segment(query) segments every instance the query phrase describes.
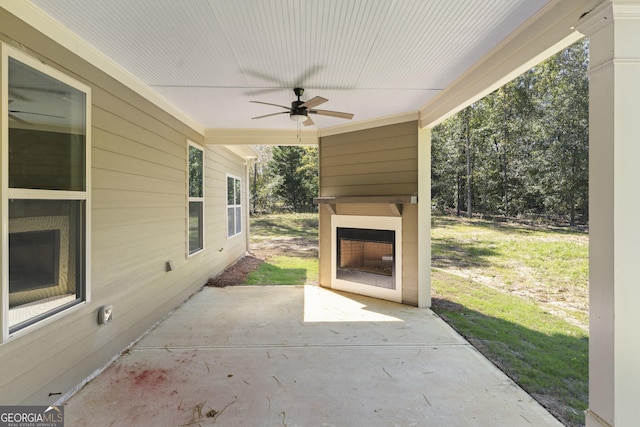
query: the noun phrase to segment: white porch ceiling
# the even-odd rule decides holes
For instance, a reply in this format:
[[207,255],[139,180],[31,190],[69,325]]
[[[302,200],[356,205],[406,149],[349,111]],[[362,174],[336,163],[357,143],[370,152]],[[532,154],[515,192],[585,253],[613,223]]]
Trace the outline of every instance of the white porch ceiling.
[[[318,95],[327,98],[328,102],[316,108],[354,113],[354,122],[417,111],[548,3],[550,0],[215,0],[29,0],[33,4],[149,86],[177,108],[206,128],[296,129],[287,114],[255,120],[250,117],[283,111],[276,107],[248,103],[255,100],[288,106],[295,98],[292,88],[305,87],[304,101]],[[323,116],[313,116],[316,125],[307,129],[318,129],[344,124],[345,120]]]

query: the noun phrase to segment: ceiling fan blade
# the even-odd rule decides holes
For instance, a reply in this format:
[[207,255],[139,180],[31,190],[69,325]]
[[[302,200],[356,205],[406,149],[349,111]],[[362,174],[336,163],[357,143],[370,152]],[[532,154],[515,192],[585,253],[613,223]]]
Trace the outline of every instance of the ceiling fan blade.
[[318,96],[317,96],[300,105],[300,107],[304,107],[309,109],[326,102],[328,101],[328,99]]
[[310,126],[315,124],[311,118],[307,116],[307,120],[301,123],[305,126]]
[[325,110],[308,110],[308,113],[334,117],[346,119],[351,120],[354,116],[354,114],[341,112]]
[[8,113],[9,119],[16,121],[23,124],[30,125],[32,124],[18,117],[13,114],[9,113],[9,115]]
[[[40,92],[53,94],[63,96],[69,96],[69,91],[65,90],[48,87],[44,87],[22,86],[12,86],[12,96],[16,98],[20,99],[19,95],[15,93],[15,90],[19,91],[23,91]],[[21,100],[27,100],[26,98]]]
[[63,116],[53,115],[49,114],[32,112],[15,110],[9,110],[10,113],[21,114],[26,114],[42,116],[50,117],[55,118],[64,118]]
[[290,110],[290,107],[284,106],[281,105],[264,102],[258,101],[249,101],[250,103],[254,103],[268,105],[279,107],[283,108],[287,110]]
[[254,117],[251,119],[258,119],[273,116],[282,114],[286,114],[290,113],[287,111],[283,111],[285,112],[281,112],[273,113],[265,115]]

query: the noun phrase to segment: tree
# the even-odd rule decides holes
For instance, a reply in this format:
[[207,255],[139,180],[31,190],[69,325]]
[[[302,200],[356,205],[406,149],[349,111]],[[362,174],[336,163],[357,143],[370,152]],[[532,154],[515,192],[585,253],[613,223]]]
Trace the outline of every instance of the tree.
[[586,73],[588,65],[588,42],[584,40],[571,46],[538,67],[541,76],[539,90],[544,108],[553,111],[554,115],[545,116],[545,124],[546,136],[544,142],[545,156],[545,184],[548,189],[545,199],[546,206],[560,214],[568,213],[570,224],[574,225],[579,211],[583,216],[587,216],[588,196],[588,81]]
[[297,146],[277,146],[272,149],[272,158],[269,163],[270,177],[278,184],[274,189],[276,194],[284,203],[284,207],[295,212],[301,212],[313,210],[313,199],[318,193],[317,147]]
[[437,209],[455,209],[459,215],[465,210],[468,217],[475,209],[480,209],[484,214],[514,216],[566,216],[572,225],[579,219],[585,222],[588,218],[588,85],[586,73],[588,56],[588,41],[582,40],[575,44],[438,125],[432,132],[432,202]]
[[268,213],[274,211],[278,206],[282,204],[281,200],[275,195],[275,189],[279,184],[279,180],[273,178],[269,170],[269,166],[272,156],[272,146],[261,145],[257,147],[259,154],[255,162],[254,166],[250,172],[251,190],[251,206],[253,214],[262,213]]

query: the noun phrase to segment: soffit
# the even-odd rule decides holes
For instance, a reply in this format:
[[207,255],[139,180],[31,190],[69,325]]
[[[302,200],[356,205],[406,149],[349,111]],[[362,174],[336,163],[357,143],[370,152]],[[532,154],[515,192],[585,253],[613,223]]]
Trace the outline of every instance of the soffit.
[[[208,128],[259,129],[290,129],[295,127],[286,114],[257,120],[250,117],[283,111],[276,107],[248,103],[255,100],[288,106],[295,99],[292,88],[298,86],[306,88],[303,100],[322,95],[330,101],[317,108],[355,113],[354,122],[417,111],[547,4],[549,0],[358,0],[297,1],[288,0],[30,0],[33,4],[149,86],[185,114]],[[323,116],[313,116],[316,126],[305,129],[319,129],[345,124],[344,120]]]

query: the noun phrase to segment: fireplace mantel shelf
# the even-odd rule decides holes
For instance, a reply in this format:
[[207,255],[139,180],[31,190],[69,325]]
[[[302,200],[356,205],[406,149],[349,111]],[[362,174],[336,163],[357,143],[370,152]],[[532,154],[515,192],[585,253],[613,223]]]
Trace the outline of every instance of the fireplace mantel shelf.
[[401,206],[404,204],[417,204],[417,196],[413,195],[390,195],[388,196],[327,196],[315,198],[313,200],[314,204],[324,205],[329,209],[332,214],[335,214],[335,205],[340,204],[389,204],[396,215],[401,216]]

